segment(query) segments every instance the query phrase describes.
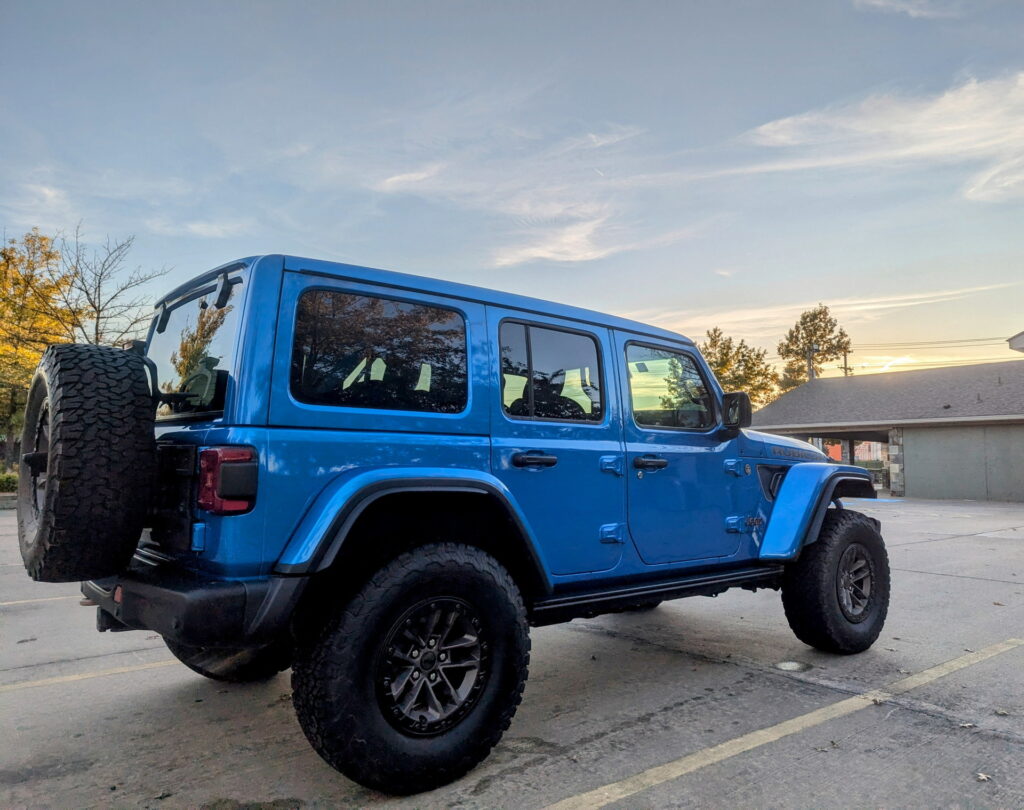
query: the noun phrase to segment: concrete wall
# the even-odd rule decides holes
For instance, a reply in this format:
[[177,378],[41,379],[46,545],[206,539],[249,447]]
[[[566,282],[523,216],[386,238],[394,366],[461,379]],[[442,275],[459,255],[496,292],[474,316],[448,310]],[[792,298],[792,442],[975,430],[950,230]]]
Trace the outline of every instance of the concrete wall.
[[902,467],[906,496],[941,499],[968,499],[1024,502],[1024,425],[985,427],[904,428],[902,432]]

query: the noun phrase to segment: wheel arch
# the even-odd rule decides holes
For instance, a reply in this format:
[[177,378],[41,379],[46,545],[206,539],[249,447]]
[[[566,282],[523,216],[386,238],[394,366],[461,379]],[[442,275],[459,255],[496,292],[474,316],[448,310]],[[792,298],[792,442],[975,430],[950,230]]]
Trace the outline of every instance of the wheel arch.
[[769,523],[759,554],[759,559],[788,561],[796,558],[803,547],[815,541],[830,505],[843,497],[876,498],[869,472],[856,467],[820,462],[809,462],[795,465],[788,471],[774,503]]
[[344,486],[327,498],[327,503],[301,525],[275,567],[274,574],[319,576],[343,567],[351,571],[355,559],[376,560],[434,540],[453,539],[488,550],[508,568],[526,595],[538,597],[551,593],[552,582],[524,517],[502,486],[482,475],[454,476],[450,474],[442,476],[409,476],[377,477],[356,487]]

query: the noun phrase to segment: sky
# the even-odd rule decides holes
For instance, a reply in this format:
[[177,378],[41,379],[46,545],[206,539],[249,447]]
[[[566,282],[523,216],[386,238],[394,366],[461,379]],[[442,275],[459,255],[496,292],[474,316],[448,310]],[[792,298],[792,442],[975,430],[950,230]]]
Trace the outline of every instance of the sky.
[[14,237],[35,226],[49,233],[82,227],[88,241],[134,234],[133,264],[170,271],[152,287],[153,297],[193,275],[243,255],[289,253],[403,271],[512,291],[631,317],[700,338],[712,326],[775,354],[778,341],[803,310],[825,302],[853,338],[855,373],[930,367],[953,362],[1020,359],[1004,341],[1024,328],[1024,0],[788,0],[520,2],[145,2],[0,0],[0,230]]

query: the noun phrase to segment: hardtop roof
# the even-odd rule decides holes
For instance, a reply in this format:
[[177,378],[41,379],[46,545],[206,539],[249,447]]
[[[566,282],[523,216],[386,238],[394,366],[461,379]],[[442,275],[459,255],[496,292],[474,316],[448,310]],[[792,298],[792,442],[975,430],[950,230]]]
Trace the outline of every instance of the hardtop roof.
[[[628,331],[692,346],[694,341],[681,334],[632,320],[600,312],[507,292],[434,278],[349,264],[282,254],[285,270],[302,271],[376,285],[482,303]],[[252,257],[225,264],[199,275],[178,287],[158,302],[157,306],[172,301],[194,287],[213,280],[225,272],[233,271],[242,265],[255,266],[261,259],[270,258],[276,254]]]

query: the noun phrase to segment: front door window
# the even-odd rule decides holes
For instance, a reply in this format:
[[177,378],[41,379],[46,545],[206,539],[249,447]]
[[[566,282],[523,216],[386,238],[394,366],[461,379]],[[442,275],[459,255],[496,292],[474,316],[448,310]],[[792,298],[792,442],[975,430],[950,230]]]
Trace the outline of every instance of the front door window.
[[689,356],[659,348],[635,344],[627,346],[627,363],[632,409],[636,424],[642,427],[706,430],[715,423],[714,401],[695,363]]

